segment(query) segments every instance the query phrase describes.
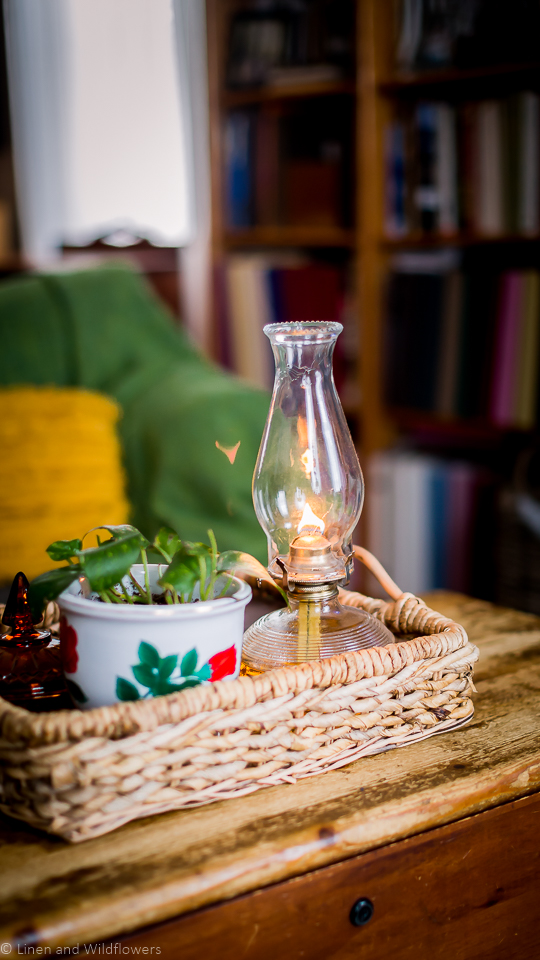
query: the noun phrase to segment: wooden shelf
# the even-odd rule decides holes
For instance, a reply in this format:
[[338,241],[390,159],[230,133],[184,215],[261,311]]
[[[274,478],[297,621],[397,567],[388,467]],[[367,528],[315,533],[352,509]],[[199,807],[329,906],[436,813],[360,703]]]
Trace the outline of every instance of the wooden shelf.
[[8,254],[7,254],[2,258],[0,258],[0,275],[7,275],[13,273],[17,273],[32,269],[32,265],[27,261],[23,255],[17,252],[13,252]]
[[224,91],[222,95],[222,107],[228,109],[267,102],[276,102],[284,100],[309,98],[321,96],[340,95],[354,95],[356,90],[355,83],[351,80],[334,80],[297,84],[281,85]]
[[490,244],[498,245],[523,243],[527,244],[540,242],[540,234],[529,235],[521,234],[486,235],[474,234],[455,234],[446,236],[436,235],[422,235],[406,236],[402,238],[392,238],[384,237],[379,241],[383,247],[391,250],[424,249],[429,249],[453,246],[472,246]]
[[275,227],[255,227],[243,230],[233,231],[228,231],[225,236],[225,246],[230,249],[234,248],[255,247],[323,247],[352,248],[355,244],[355,236],[354,231],[336,227],[311,227],[277,226]]
[[527,434],[531,432],[517,427],[503,427],[485,420],[475,419],[443,418],[433,412],[402,408],[388,408],[388,414],[406,433],[420,434],[431,439],[439,440],[444,444],[448,442],[461,443],[468,446],[472,444],[496,445],[500,442],[501,438],[511,432],[517,434]]
[[392,97],[414,95],[419,94],[424,95],[428,89],[443,92],[450,88],[467,84],[467,93],[474,93],[474,84],[479,83],[483,85],[486,81],[503,80],[506,85],[513,77],[519,80],[535,75],[540,79],[540,62],[530,62],[518,64],[503,64],[474,68],[463,69],[453,68],[436,70],[416,71],[397,74],[382,81],[378,85],[378,89],[381,94]]

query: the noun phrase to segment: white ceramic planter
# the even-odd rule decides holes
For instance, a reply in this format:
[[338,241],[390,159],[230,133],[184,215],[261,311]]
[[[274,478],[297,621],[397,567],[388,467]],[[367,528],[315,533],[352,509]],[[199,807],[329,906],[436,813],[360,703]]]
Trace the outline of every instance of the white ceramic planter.
[[[113,704],[121,700],[150,697],[183,686],[187,680],[190,686],[209,680],[237,678],[240,667],[245,608],[251,597],[251,587],[237,578],[233,578],[232,595],[223,598],[186,604],[164,605],[107,604],[83,597],[78,580],[58,597],[61,614],[61,651],[66,676],[79,705],[84,709]],[[163,568],[150,564],[150,584],[154,593],[162,593],[157,581]],[[138,563],[132,567],[132,573],[139,583],[144,583],[144,567]]]

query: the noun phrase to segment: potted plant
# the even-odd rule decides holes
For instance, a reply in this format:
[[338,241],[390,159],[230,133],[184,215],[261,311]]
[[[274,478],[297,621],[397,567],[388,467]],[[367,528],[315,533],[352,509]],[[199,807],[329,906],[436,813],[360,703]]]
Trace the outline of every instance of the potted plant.
[[30,585],[29,598],[36,621],[48,601],[57,599],[61,612],[60,631],[61,654],[69,689],[79,706],[89,708],[172,693],[205,681],[237,678],[240,667],[244,610],[252,595],[249,585],[232,574],[236,570],[272,582],[266,569],[253,557],[233,550],[219,554],[213,532],[208,530],[209,544],[182,541],[172,528],[163,527],[151,543],[132,525],[95,527],[107,531],[111,537],[96,547],[83,549],[83,540],[56,541],[46,550],[53,561],[66,561],[66,565],[37,576]]

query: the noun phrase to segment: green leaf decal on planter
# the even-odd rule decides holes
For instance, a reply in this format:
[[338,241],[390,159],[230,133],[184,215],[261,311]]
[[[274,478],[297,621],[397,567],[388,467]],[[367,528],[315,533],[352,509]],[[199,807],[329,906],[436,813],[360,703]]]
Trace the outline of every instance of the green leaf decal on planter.
[[191,649],[183,658],[181,664],[181,676],[186,677],[191,676],[195,671],[198,657],[196,649]]
[[177,665],[178,661],[178,655],[170,655],[161,659],[158,668],[159,677],[162,679],[166,679],[170,677]]
[[[138,688],[130,681],[118,676],[116,684],[116,695],[120,701],[131,701],[152,696],[161,696],[198,685],[212,676],[212,668],[210,663],[205,663],[197,671],[198,654],[195,648],[185,654],[179,667],[177,654],[160,657],[158,650],[146,641],[141,641],[138,650],[139,662],[131,667],[134,678],[141,686],[147,688],[145,693],[140,694]],[[173,675],[178,669],[178,675]]]
[[138,700],[140,697],[138,690],[131,682],[118,676],[116,684],[116,694],[119,700],[128,701]]
[[140,662],[147,665],[152,668],[157,668],[160,662],[160,658],[157,650],[150,644],[144,641],[139,644],[138,654]]

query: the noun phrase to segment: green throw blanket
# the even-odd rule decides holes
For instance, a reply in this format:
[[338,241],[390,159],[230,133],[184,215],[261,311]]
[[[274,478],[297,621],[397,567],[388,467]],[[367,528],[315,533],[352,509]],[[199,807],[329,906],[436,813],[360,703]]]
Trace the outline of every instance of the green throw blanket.
[[248,551],[266,563],[266,540],[257,522],[251,500],[251,479],[269,404],[268,395],[218,369],[199,354],[182,331],[175,326],[139,276],[127,268],[115,266],[75,273],[30,275],[0,284],[0,384],[50,384],[91,388],[116,398],[123,410],[120,431],[128,480],[128,494],[133,510],[132,521],[149,537],[164,523],[173,526],[185,540],[207,540],[206,531],[212,526],[220,549],[236,548]]

